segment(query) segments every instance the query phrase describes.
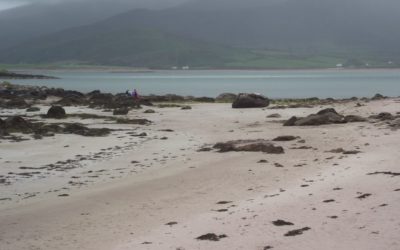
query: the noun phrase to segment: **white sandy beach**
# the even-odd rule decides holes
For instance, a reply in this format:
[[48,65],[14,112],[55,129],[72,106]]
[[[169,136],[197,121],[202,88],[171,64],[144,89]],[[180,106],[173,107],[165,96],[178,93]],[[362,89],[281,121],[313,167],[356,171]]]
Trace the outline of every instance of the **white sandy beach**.
[[[400,113],[400,99],[365,102],[363,107],[356,107],[355,102],[310,108],[282,109],[232,109],[229,104],[192,104],[193,110],[182,110],[178,108],[154,108],[155,114],[144,114],[142,110],[131,110],[128,116],[132,118],[145,118],[153,121],[151,125],[120,125],[96,119],[68,118],[91,126],[119,129],[106,137],[89,138],[76,135],[58,135],[41,139],[18,142],[0,141],[0,175],[9,177],[6,185],[0,184],[0,250],[68,250],[75,249],[98,250],[165,249],[181,250],[204,249],[326,249],[400,249],[400,177],[386,174],[367,175],[376,172],[400,173],[400,131],[393,131],[383,124],[366,122],[304,127],[284,127],[281,122],[293,116],[304,116],[332,106],[341,114],[367,116],[383,112]],[[287,142],[273,142],[284,148],[285,154],[268,154],[257,152],[198,152],[203,146],[211,146],[218,142],[241,139],[272,139],[281,135],[299,136],[298,140]],[[78,107],[66,107],[67,113],[102,113],[101,111]],[[39,168],[49,164],[57,164],[67,166],[63,171],[50,171]],[[362,151],[356,155],[326,152],[337,148]],[[222,236],[218,241],[199,240],[195,238],[210,233]],[[304,229],[303,233],[295,236],[284,236],[291,230]],[[283,220],[294,225],[275,226],[272,221]],[[272,113],[279,113],[282,118],[266,118]],[[2,114],[15,114],[15,110],[2,110]],[[41,172],[26,176],[14,173]],[[126,133],[138,134],[146,132],[145,138]],[[28,170],[20,167],[37,168]]]

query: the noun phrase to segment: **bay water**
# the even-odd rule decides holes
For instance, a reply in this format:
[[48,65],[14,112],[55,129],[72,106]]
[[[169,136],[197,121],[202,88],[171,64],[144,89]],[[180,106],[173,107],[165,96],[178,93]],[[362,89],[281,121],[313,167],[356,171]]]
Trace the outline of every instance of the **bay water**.
[[400,69],[360,70],[331,69],[331,70],[222,70],[191,70],[132,72],[115,72],[94,70],[80,71],[53,70],[49,71],[23,71],[26,73],[43,74],[57,77],[61,79],[40,80],[42,79],[11,80],[12,83],[53,87],[84,92],[89,92],[93,90],[99,90],[103,92],[120,93],[136,88],[141,95],[156,94],[176,94],[186,96],[202,96],[215,97],[224,92],[235,93],[247,92],[260,93],[271,98],[302,98],[311,97],[328,98],[370,97],[377,93],[389,96],[400,96]]

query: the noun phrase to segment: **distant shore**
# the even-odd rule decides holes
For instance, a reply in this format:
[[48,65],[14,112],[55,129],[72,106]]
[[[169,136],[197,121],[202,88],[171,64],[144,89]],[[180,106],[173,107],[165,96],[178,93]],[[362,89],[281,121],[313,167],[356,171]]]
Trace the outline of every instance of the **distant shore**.
[[29,74],[18,73],[14,72],[6,71],[0,71],[0,80],[17,79],[58,79],[58,78],[50,76],[43,75]]

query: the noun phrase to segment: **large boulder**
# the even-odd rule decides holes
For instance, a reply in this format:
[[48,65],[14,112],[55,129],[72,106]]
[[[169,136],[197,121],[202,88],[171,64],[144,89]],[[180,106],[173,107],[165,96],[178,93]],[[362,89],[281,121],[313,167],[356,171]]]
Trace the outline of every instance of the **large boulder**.
[[240,93],[235,100],[232,105],[232,108],[258,108],[265,107],[269,106],[270,102],[269,99],[259,94],[254,94]]
[[271,142],[266,140],[259,139],[257,140],[239,140],[231,141],[220,143],[215,144],[214,147],[215,149],[219,149],[219,152],[239,151],[258,152],[263,152],[273,154],[280,154],[284,153],[284,149],[280,146],[276,146],[272,143]]
[[47,114],[47,118],[50,118],[61,119],[66,117],[66,113],[64,108],[60,106],[53,106],[48,110]]

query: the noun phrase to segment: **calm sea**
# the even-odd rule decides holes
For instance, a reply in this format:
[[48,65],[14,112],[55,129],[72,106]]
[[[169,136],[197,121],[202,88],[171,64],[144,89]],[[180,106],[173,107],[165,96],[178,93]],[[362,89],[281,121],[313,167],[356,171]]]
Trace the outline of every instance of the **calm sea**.
[[36,85],[54,87],[60,87],[66,89],[87,92],[94,90],[100,90],[104,92],[119,93],[135,87],[141,95],[154,94],[166,94],[170,93],[182,95],[203,96],[214,97],[221,93],[228,92],[234,93],[245,92],[251,92],[260,93],[272,98],[291,98],[318,97],[322,98],[331,97],[335,98],[360,97],[370,97],[377,93],[390,96],[400,96],[400,70],[336,70],[304,70],[282,71],[223,70],[213,71],[161,71],[134,73],[119,73],[92,71],[34,71],[30,73],[55,76],[61,78],[56,80],[14,80],[10,82],[31,85]]

